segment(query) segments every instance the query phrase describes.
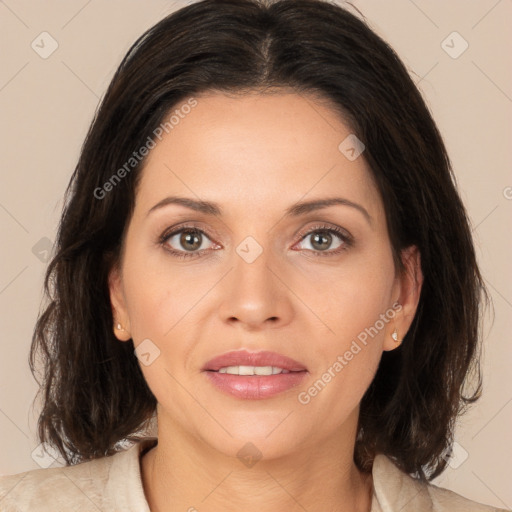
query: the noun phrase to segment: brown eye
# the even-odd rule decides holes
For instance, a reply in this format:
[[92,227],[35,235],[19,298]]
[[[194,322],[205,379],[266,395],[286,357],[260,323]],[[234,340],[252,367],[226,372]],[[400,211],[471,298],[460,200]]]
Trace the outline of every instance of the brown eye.
[[188,250],[192,250],[193,251],[198,249],[201,245],[202,235],[197,231],[186,230],[188,231],[182,231],[179,240],[179,244],[184,248]]
[[208,236],[200,229],[192,227],[180,227],[182,228],[172,231],[171,233],[162,235],[160,243],[172,254],[178,257],[187,257],[199,255],[204,250],[208,250]]
[[[319,228],[317,227],[305,234],[301,239],[301,243],[310,238],[310,247],[304,247],[308,250],[312,251],[316,254],[323,253],[326,255],[331,255],[336,254],[345,249],[350,245],[350,238],[338,229],[330,228]],[[336,238],[338,240],[338,244],[332,247],[336,242]]]
[[325,250],[329,248],[333,242],[333,235],[326,231],[316,231],[318,232],[312,233],[311,244],[315,250]]

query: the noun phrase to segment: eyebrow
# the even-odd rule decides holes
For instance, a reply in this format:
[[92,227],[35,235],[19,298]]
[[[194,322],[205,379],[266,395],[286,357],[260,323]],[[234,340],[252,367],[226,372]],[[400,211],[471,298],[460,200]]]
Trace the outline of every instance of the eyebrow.
[[[285,216],[297,217],[315,211],[335,205],[342,205],[352,207],[362,213],[370,225],[372,224],[372,217],[362,205],[341,197],[332,197],[300,202],[293,205],[285,211]],[[223,209],[218,203],[177,196],[170,196],[163,199],[156,204],[148,211],[147,215],[163,207],[173,204],[180,205],[206,215],[219,216],[223,216]]]

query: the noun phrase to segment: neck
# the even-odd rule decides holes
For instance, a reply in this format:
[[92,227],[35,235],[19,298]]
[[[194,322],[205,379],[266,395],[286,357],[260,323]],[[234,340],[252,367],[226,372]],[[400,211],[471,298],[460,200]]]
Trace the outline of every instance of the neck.
[[252,461],[243,462],[237,458],[229,457],[193,439],[159,428],[158,445],[146,453],[141,460],[142,479],[147,501],[152,512],[216,512],[220,510],[231,512],[243,510],[247,512],[280,512],[284,510],[292,512],[348,511],[353,512],[369,512],[371,507],[372,485],[371,474],[360,473],[353,460],[354,442],[348,447],[339,444],[339,436],[318,446],[298,447],[293,453],[268,460],[263,457],[256,462]]

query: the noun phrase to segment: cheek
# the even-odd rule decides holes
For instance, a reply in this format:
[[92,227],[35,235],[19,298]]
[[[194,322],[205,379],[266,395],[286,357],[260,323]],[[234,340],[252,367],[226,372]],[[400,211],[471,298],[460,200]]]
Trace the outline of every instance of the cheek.
[[391,254],[383,244],[380,250],[368,251],[359,258],[347,259],[336,272],[327,273],[317,282],[316,291],[310,298],[311,308],[328,328],[323,330],[327,335],[317,337],[316,342],[318,359],[314,369],[314,390],[310,391],[322,398],[312,398],[319,407],[323,404],[337,410],[332,419],[343,417],[358,404],[372,380],[381,358],[384,336],[389,330],[388,325],[393,322],[394,312],[391,308],[394,279],[394,268]]
[[379,331],[383,331],[382,317],[394,302],[392,295],[395,279],[394,266],[391,253],[386,244],[380,243],[351,254],[335,265],[314,270],[314,279],[310,274],[303,282],[299,293],[307,299],[307,304],[327,329],[322,329],[326,334],[326,349],[333,346],[340,350],[361,333],[371,328],[378,322],[377,327]]
[[385,310],[382,299],[378,296],[370,297],[366,295],[360,299],[355,296],[350,302],[340,299],[336,305],[338,309],[335,315],[331,317],[330,325],[335,333],[323,338],[317,346],[317,362],[307,388],[301,389],[302,393],[299,397],[299,402],[309,408],[313,416],[325,418],[322,428],[334,432],[358,406],[375,375],[382,355],[382,344],[386,324],[380,319]]
[[[146,258],[143,264],[137,265],[137,257],[126,264],[125,279],[125,289],[133,343],[139,354],[150,353],[146,363],[141,356],[139,366],[149,387],[160,403],[166,403],[170,396],[176,398],[176,383],[173,377],[180,362],[186,362],[190,348],[186,331],[191,309],[199,296],[195,288],[184,286],[183,278],[169,275],[163,266],[151,265]],[[187,402],[176,401],[182,407],[187,407]],[[177,407],[174,403],[167,404],[170,408]]]
[[196,303],[206,292],[211,285],[208,279],[204,282],[196,275],[188,271],[182,271],[171,264],[163,249],[149,248],[143,245],[133,244],[127,252],[123,271],[124,287],[134,343],[146,338],[158,340],[173,336],[186,322],[186,318]]
[[128,312],[130,317],[131,331],[135,344],[145,338],[153,338],[157,339],[161,338],[163,332],[171,328],[170,320],[166,314],[173,310],[169,302],[172,292],[164,281],[157,279],[157,276],[141,268],[138,274],[133,273],[125,278],[125,287],[127,298]]

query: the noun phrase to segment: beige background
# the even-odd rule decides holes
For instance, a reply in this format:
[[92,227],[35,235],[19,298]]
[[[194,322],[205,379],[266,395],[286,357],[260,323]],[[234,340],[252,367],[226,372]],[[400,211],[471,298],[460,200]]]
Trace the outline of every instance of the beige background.
[[[95,109],[124,53],[138,36],[166,14],[188,3],[157,0],[77,0],[69,1],[0,0],[1,64],[0,68],[1,150],[0,226],[2,237],[0,284],[0,299],[2,348],[0,384],[0,474],[16,473],[40,467],[31,456],[38,444],[35,435],[37,412],[30,409],[37,388],[28,366],[28,350],[39,306],[47,245],[54,241],[64,192]],[[480,264],[494,301],[495,320],[485,325],[484,358],[484,396],[459,425],[455,436],[460,448],[447,471],[434,482],[475,500],[505,508],[512,508],[512,487],[510,483],[512,392],[510,384],[512,295],[512,278],[510,270],[512,219],[511,131],[512,89],[510,64],[512,5],[511,0],[392,0],[353,0],[375,30],[398,51],[425,96],[447,144],[453,162],[461,193],[471,217]],[[46,60],[32,49],[31,44],[51,49],[49,36],[39,36],[46,30],[59,46]],[[466,40],[469,46],[458,58],[451,57],[463,49]]]

